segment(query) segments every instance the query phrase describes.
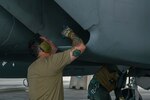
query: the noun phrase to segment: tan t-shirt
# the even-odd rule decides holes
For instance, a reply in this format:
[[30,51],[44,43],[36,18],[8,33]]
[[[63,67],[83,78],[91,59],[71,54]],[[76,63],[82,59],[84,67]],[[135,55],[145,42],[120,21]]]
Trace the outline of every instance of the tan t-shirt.
[[70,52],[70,50],[65,51],[60,53],[57,53],[46,58],[40,58],[35,61],[29,66],[28,71],[29,90],[29,96],[30,100],[64,100],[63,85],[62,77],[62,73],[64,68],[67,64],[71,63]]

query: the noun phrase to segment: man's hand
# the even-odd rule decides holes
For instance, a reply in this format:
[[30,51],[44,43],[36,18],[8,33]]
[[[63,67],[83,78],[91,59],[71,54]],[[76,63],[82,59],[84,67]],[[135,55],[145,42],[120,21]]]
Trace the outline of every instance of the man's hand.
[[72,29],[67,26],[62,32],[61,34],[65,37],[71,38],[72,36],[73,34],[74,36],[74,33]]

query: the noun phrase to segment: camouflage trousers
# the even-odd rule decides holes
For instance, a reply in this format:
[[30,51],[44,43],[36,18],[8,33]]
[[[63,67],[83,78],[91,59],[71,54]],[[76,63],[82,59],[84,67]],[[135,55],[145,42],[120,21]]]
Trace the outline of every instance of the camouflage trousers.
[[90,82],[88,89],[88,99],[93,100],[111,100],[111,97],[109,93],[99,82],[100,81],[98,81],[93,77],[91,81]]

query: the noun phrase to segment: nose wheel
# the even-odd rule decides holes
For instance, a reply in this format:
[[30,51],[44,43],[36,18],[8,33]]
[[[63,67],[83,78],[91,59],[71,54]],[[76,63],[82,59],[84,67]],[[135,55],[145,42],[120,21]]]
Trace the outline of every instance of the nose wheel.
[[122,94],[125,99],[126,100],[143,100],[142,97],[139,92],[138,89],[136,82],[135,77],[131,77],[133,78],[129,77],[129,80],[127,85],[128,87],[122,90]]

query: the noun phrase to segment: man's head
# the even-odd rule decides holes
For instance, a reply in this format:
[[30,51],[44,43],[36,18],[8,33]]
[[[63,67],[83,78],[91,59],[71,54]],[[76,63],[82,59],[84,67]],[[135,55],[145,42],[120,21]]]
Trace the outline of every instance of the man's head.
[[41,34],[36,33],[33,37],[33,38],[29,43],[29,47],[30,51],[34,56],[38,57],[40,52],[42,52],[46,54],[52,54],[56,53],[57,49],[53,43],[45,37],[40,35]]

